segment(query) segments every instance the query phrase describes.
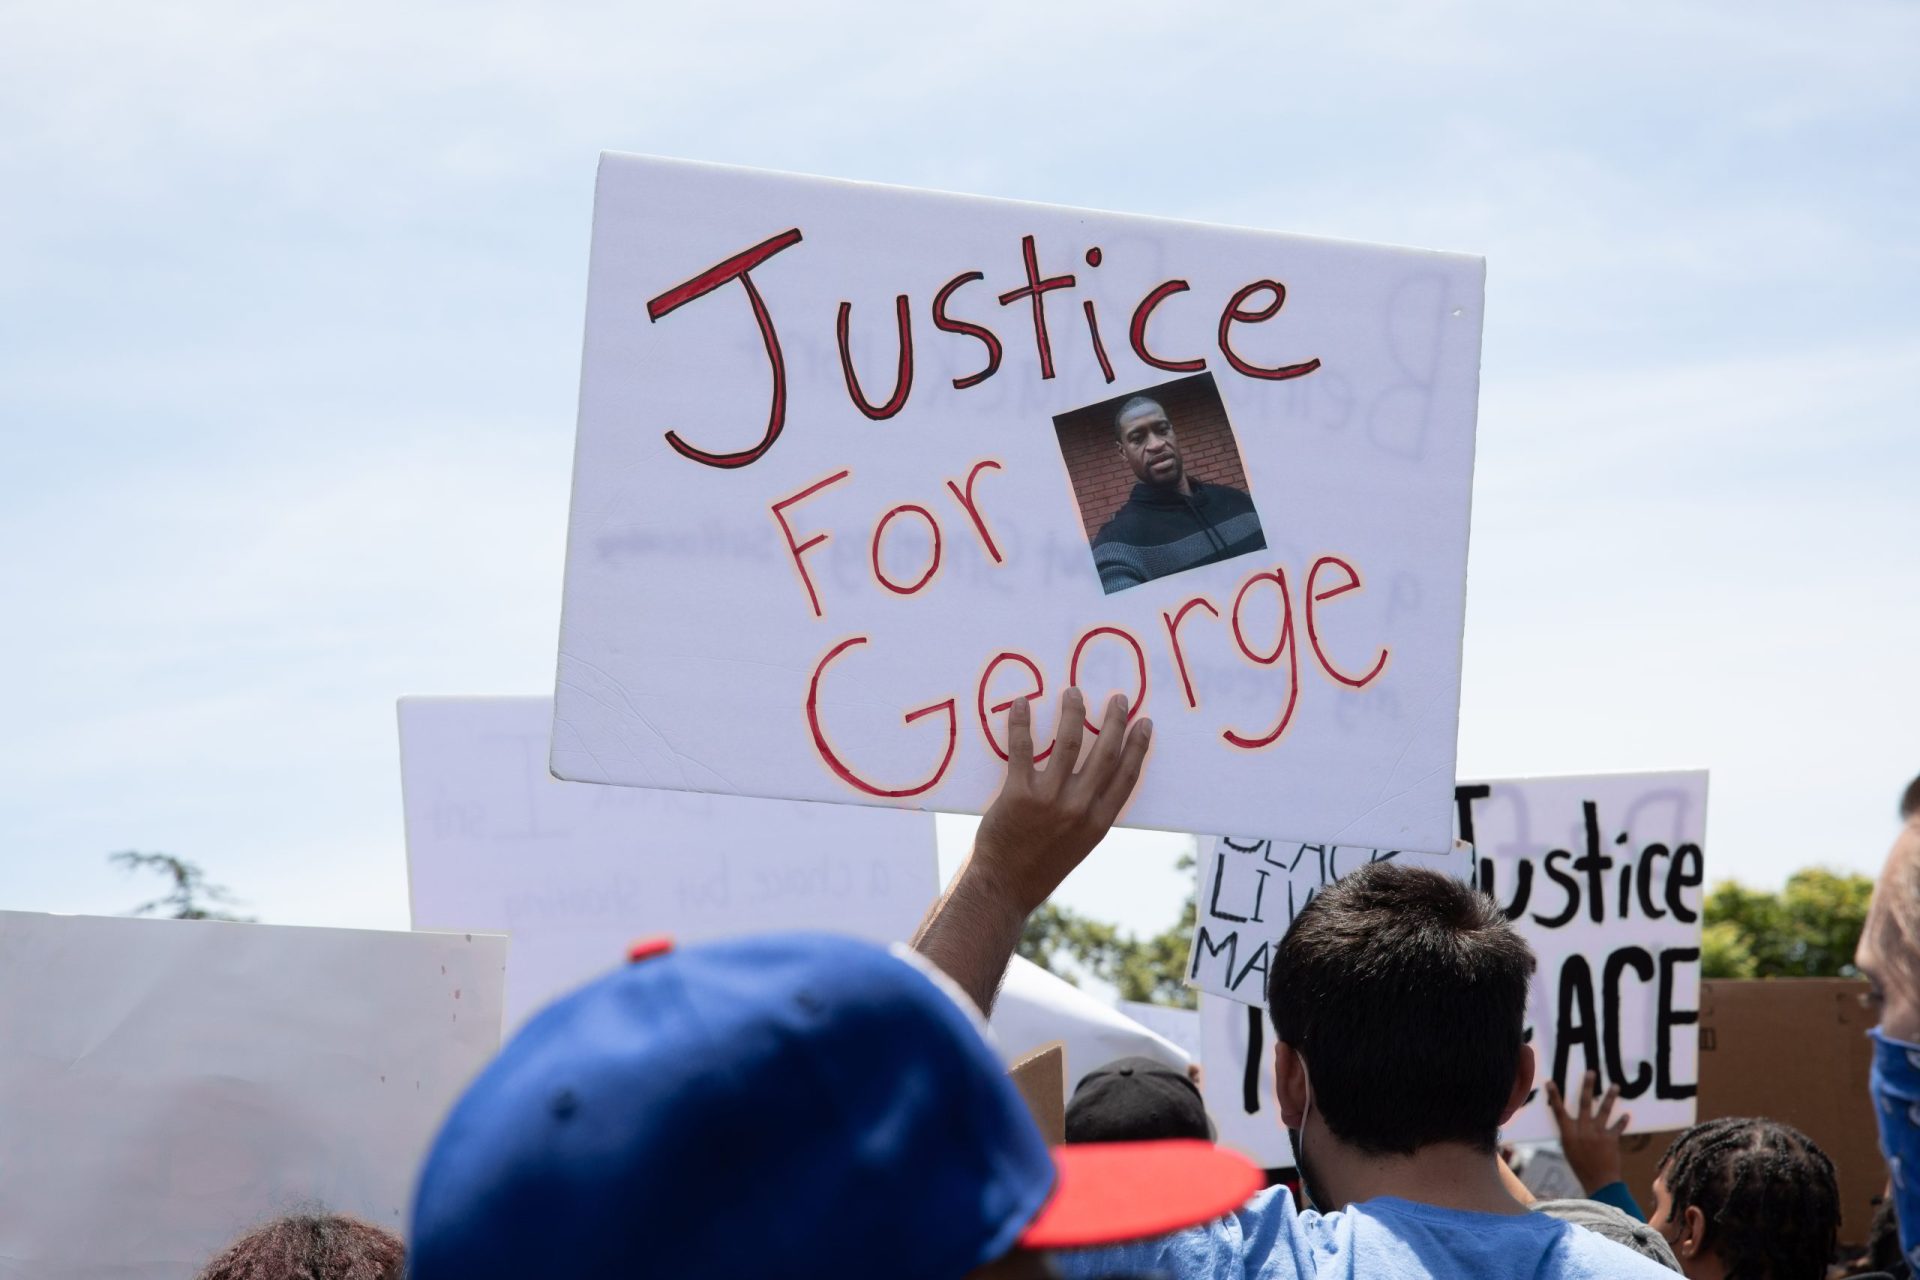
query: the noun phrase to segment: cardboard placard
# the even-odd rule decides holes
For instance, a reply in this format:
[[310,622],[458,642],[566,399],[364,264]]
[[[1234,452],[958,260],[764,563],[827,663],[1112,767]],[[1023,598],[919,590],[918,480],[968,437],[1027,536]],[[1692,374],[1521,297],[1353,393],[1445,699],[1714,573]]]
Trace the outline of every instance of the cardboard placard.
[[1263,1006],[1272,950],[1299,912],[1322,889],[1360,867],[1376,861],[1394,861],[1428,868],[1464,881],[1471,878],[1476,864],[1473,849],[1459,840],[1444,854],[1219,836],[1197,868],[1199,879],[1196,919],[1185,982],[1203,991]]
[[0,913],[0,1087],[7,1120],[0,1127],[0,1272],[43,1280],[119,1280],[126,1276],[190,1276],[236,1237],[283,1213],[318,1210],[350,1214],[401,1235],[418,1166],[447,1108],[500,1044],[506,940],[498,936],[391,932],[179,921]]
[[[1635,1133],[1691,1124],[1698,1071],[1696,1037],[1707,776],[1702,772],[1553,777],[1460,784],[1457,795],[1460,841],[1478,852],[1477,881],[1504,906],[1539,960],[1529,999],[1528,1033],[1542,1082],[1551,1075],[1576,1097],[1583,1072],[1597,1070],[1602,1090],[1617,1081]],[[1265,956],[1305,900],[1294,879],[1304,874],[1310,888],[1367,862],[1367,851],[1307,865],[1304,873],[1288,864],[1296,847],[1238,838],[1222,842],[1198,871],[1203,881],[1189,979],[1206,991],[1253,1005],[1265,1005]],[[1537,1089],[1502,1134],[1513,1141],[1546,1140],[1557,1134],[1542,1091]],[[1225,1052],[1231,1030],[1224,1014],[1213,1041]],[[1266,1097],[1248,1094],[1240,1105],[1267,1108]],[[1244,1028],[1233,1042],[1245,1051],[1251,1042]],[[1208,1057],[1209,1076],[1221,1071],[1217,1058]]]
[[[1860,1002],[1868,988],[1866,982],[1836,979],[1708,980],[1700,982],[1700,1055],[1696,1122],[1731,1116],[1760,1116],[1795,1126],[1815,1141],[1834,1163],[1840,1187],[1843,1242],[1863,1243],[1888,1177],[1867,1085],[1873,1050],[1866,1034],[1876,1019]],[[1623,1176],[1643,1208],[1652,1209],[1651,1184],[1662,1156],[1677,1133],[1663,1131],[1626,1138]]]
[[412,921],[415,928],[484,928],[509,933],[515,950],[507,988],[508,1026],[516,1026],[545,1002],[618,963],[637,937],[667,933],[682,942],[785,929],[822,929],[883,941],[907,939],[938,891],[934,822],[927,814],[562,783],[545,770],[552,703],[545,697],[409,698],[400,700],[399,715]]
[[1024,1100],[1037,1126],[1049,1145],[1062,1145],[1066,1139],[1064,1132],[1066,1101],[1064,1044],[1056,1041],[1024,1056],[1009,1066],[1008,1075]]
[[1127,815],[1130,826],[1265,831],[1384,847],[1445,848],[1453,768],[1483,284],[1480,259],[608,154],[599,172],[553,743],[554,773],[585,782],[980,812],[1002,776],[1006,708],[1033,697],[1044,751],[1059,691],[1077,682],[1098,706],[1119,691],[1155,720],[1155,760]]
[[1202,1040],[1203,1096],[1218,1131],[1219,1144],[1233,1148],[1265,1169],[1291,1168],[1294,1162],[1289,1136],[1280,1121],[1275,1086],[1271,1027],[1263,1008],[1202,991],[1199,1000],[1199,1021]]

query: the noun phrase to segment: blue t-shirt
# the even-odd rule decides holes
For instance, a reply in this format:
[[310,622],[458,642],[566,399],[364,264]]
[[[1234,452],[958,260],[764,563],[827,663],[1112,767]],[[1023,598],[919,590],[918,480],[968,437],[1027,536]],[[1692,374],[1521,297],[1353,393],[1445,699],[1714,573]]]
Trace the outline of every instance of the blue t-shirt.
[[1489,1280],[1595,1280],[1619,1276],[1625,1280],[1673,1280],[1673,1273],[1651,1260],[1583,1228],[1535,1212],[1504,1215],[1453,1210],[1382,1196],[1330,1214],[1296,1210],[1285,1187],[1262,1191],[1233,1214],[1209,1224],[1138,1244],[1053,1255],[1055,1264],[1067,1280],[1160,1275],[1183,1280],[1411,1280],[1427,1277],[1474,1277]]

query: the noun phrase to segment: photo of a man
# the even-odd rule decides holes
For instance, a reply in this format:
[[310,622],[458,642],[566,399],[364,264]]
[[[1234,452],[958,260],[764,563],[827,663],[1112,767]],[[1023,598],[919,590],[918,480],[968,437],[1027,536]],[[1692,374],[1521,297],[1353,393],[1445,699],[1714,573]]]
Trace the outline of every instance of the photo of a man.
[[1104,592],[1110,594],[1150,580],[1264,549],[1267,544],[1250,494],[1228,484],[1204,482],[1190,474],[1173,418],[1161,400],[1141,393],[1121,402],[1111,419],[1112,443],[1135,478],[1129,495],[1092,539],[1094,558]]

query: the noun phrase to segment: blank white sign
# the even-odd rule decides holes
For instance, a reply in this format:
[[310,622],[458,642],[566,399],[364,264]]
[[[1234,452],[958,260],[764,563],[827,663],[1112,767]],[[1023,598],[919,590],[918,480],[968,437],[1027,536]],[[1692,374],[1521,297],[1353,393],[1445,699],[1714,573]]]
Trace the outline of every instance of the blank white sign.
[[500,1043],[506,940],[498,936],[385,932],[240,924],[0,913],[0,1275],[42,1280],[108,1280],[190,1276],[233,1238],[277,1215],[320,1209],[351,1214],[403,1235],[416,1170],[444,1113]]
[[498,930],[514,940],[507,992],[508,1026],[516,1026],[546,1001],[621,962],[628,944],[642,936],[667,934],[682,942],[776,930],[821,929],[889,942],[909,937],[938,891],[934,819],[919,813],[564,783],[546,772],[552,701],[544,697],[409,697],[398,704],[413,927]]

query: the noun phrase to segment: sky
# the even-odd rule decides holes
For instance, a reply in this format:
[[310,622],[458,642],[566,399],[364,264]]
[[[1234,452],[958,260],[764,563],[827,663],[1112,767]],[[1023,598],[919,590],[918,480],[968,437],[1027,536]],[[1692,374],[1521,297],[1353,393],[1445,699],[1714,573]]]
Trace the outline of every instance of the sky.
[[[1920,318],[1920,8],[1910,3],[1343,3],[500,4],[23,3],[0,15],[0,908],[112,913],[150,895],[105,861],[115,849],[164,850],[195,860],[273,922],[406,926],[394,700],[405,693],[542,693],[552,682],[596,154],[623,150],[1485,255],[1488,287],[1460,727],[1460,776],[1709,767],[1709,873],[1772,887],[1808,864],[1872,871],[1892,838],[1898,790],[1920,769],[1920,569]],[[1071,905],[1146,930],[1171,922],[1185,888],[1171,867],[1182,838],[1136,834],[1101,849],[1062,894]],[[969,823],[942,819],[949,868]]]

